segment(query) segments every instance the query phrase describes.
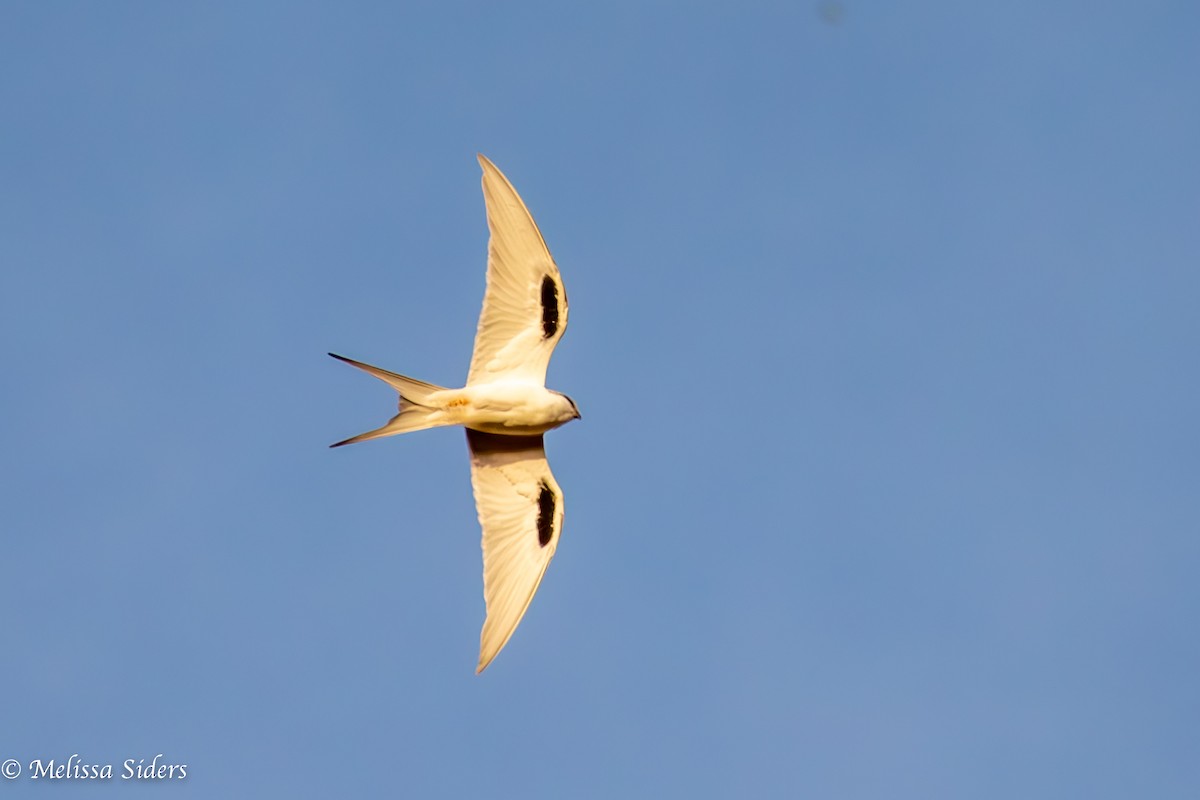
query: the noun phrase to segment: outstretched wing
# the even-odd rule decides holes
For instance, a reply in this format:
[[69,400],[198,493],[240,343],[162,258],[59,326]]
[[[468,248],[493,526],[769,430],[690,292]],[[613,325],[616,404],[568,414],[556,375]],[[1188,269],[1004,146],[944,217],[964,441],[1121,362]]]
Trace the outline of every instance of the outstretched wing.
[[564,513],[562,492],[551,472],[546,459],[541,436],[514,436],[490,434],[466,429],[471,455],[472,482],[479,520],[483,531],[484,587],[487,614],[481,634],[480,654],[477,672],[482,672],[505,645],[525,613],[554,554],[561,531]]
[[514,380],[543,386],[550,357],[567,324],[568,303],[559,272],[534,221],[516,191],[505,177],[486,157],[478,155],[483,171],[482,183],[490,232],[486,289],[467,384],[485,383],[497,380]]

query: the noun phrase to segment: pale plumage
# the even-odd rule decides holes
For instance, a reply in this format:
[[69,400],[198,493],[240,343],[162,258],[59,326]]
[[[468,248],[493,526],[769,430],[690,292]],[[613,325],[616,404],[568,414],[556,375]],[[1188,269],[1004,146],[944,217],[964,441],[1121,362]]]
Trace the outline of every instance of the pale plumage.
[[567,324],[567,299],[558,270],[534,221],[515,190],[502,173],[484,157],[479,156],[484,172],[482,183],[491,235],[488,250],[487,287],[477,330],[475,346],[467,382],[471,384],[501,380],[543,386],[550,357]]
[[493,164],[480,154],[483,189],[490,233],[486,290],[467,382],[460,390],[436,386],[330,353],[395,387],[400,396],[399,413],[384,426],[332,445],[340,445],[434,427],[461,425],[467,429],[473,486],[482,535],[486,612],[477,671],[481,672],[507,643],[529,605],[556,549],[564,514],[562,493],[546,461],[541,434],[580,416],[573,400],[544,386],[548,361],[567,324],[567,299],[558,270],[532,217],[511,184]]

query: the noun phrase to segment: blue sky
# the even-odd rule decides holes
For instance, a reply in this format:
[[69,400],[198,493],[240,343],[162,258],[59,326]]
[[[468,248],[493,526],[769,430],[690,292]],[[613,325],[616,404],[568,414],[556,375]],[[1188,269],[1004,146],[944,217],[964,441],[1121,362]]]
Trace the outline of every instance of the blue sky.
[[[139,787],[155,797],[1194,797],[1200,791],[1199,560],[1200,273],[1200,9],[1185,2],[846,3],[838,17],[815,3],[86,4],[6,3],[0,13],[0,332],[6,351],[0,430],[1,759],[152,759],[190,765],[186,781]],[[473,676],[483,611],[479,541],[462,433],[443,429],[331,451],[325,445],[382,423],[395,406],[389,388],[324,356],[330,350],[443,385],[464,380],[483,288],[487,236],[475,152],[489,155],[523,194],[559,263],[571,301],[571,324],[550,366],[549,384],[577,400],[584,418],[548,436],[548,453],[567,500],[559,553],[519,631],[487,672]],[[59,781],[58,798],[127,793],[120,778],[98,785]],[[21,776],[0,793],[32,796],[44,782]]]

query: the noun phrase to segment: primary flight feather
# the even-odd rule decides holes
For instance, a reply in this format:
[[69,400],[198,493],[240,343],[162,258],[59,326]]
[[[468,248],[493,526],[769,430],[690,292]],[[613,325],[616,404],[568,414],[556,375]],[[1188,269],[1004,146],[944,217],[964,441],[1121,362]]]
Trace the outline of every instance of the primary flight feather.
[[332,447],[434,427],[461,424],[466,430],[471,459],[472,484],[482,533],[486,617],[482,631],[477,672],[482,672],[508,642],[528,607],[555,552],[564,516],[563,495],[546,461],[542,434],[581,416],[572,399],[544,387],[548,361],[567,324],[568,303],[559,272],[531,215],[510,182],[486,157],[479,155],[489,231],[487,284],[466,385],[458,390],[429,384],[331,353],[334,357],[359,368],[391,385],[399,394],[399,413],[382,427],[336,443]]

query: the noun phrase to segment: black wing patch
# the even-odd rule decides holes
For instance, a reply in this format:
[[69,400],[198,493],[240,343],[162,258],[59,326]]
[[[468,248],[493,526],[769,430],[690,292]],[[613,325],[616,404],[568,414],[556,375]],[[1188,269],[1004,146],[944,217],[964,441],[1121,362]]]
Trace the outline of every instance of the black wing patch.
[[556,502],[556,497],[547,483],[543,480],[540,484],[540,490],[538,498],[538,513],[537,526],[539,545],[545,548],[551,541],[553,534],[554,518]]
[[558,329],[559,320],[558,301],[558,288],[554,279],[547,274],[543,279],[541,286],[542,323],[544,338],[548,339],[554,336]]

